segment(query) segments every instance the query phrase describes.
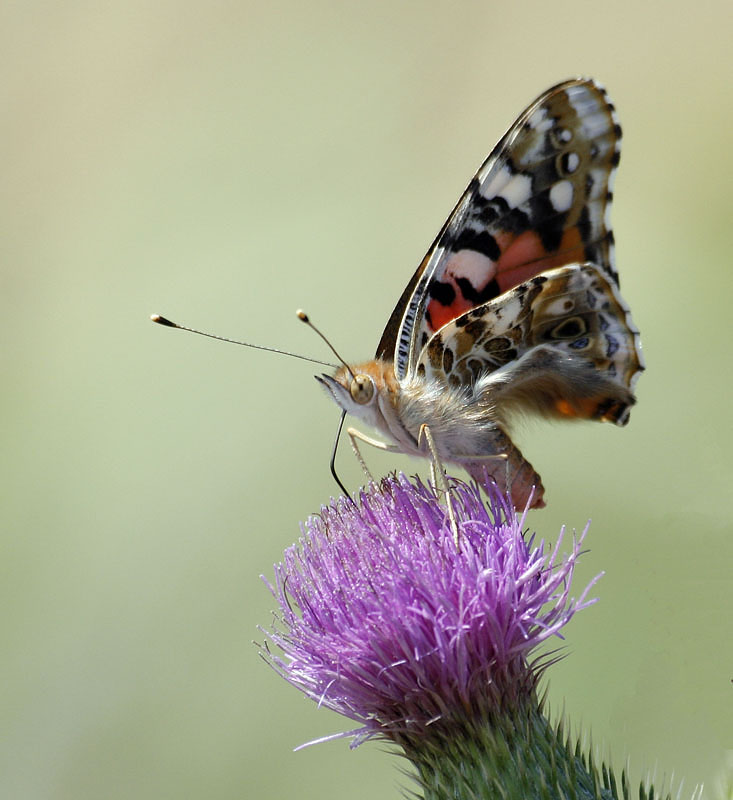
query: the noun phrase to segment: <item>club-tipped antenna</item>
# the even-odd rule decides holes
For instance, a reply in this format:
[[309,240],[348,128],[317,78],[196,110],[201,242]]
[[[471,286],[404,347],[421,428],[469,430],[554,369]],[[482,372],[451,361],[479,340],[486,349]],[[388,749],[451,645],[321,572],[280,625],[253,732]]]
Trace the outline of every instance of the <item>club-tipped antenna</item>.
[[[297,310],[296,314],[298,318],[312,329],[326,344],[336,357],[346,369],[351,376],[352,380],[356,379],[355,375],[349,364],[345,361],[327,338],[312,322],[304,310]],[[341,484],[337,479],[338,484],[343,488]]]
[[271,347],[250,343],[221,336],[209,333],[178,324],[158,314],[151,314],[150,319],[154,322],[161,325],[186,331],[214,339],[256,349],[272,352],[292,357],[318,364],[332,368],[337,368],[337,365],[301,355]]

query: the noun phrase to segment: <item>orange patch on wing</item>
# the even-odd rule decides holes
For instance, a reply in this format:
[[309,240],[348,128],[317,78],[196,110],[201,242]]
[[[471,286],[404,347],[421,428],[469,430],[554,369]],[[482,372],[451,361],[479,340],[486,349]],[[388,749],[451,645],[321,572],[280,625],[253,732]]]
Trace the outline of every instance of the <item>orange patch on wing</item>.
[[545,270],[584,260],[584,247],[578,228],[574,226],[565,230],[557,250],[550,252],[543,246],[540,236],[530,229],[517,236],[498,234],[496,240],[501,250],[501,255],[496,263],[482,255],[472,254],[486,262],[485,275],[471,274],[473,270],[478,271],[475,264],[462,265],[459,257],[467,251],[461,251],[453,257],[447,266],[443,281],[452,285],[456,293],[452,302],[446,306],[433,298],[427,306],[433,333],[476,305],[463,296],[454,277],[468,277],[475,288],[480,290],[495,277],[501,294],[530,279]]
[[607,399],[603,396],[598,397],[578,398],[571,402],[561,398],[555,401],[555,409],[563,416],[584,419],[593,419],[597,418],[597,413],[600,403]]
[[565,230],[557,251],[550,252],[544,247],[538,234],[533,231],[527,231],[514,238],[502,236],[496,238],[502,248],[502,254],[497,263],[497,280],[502,292],[508,291],[523,282],[546,270],[575,262],[582,262],[584,258],[584,248],[578,227],[573,227]]
[[454,301],[449,305],[443,305],[435,300],[431,301],[428,306],[428,311],[430,315],[431,327],[433,331],[437,331],[442,327],[455,319],[466,311],[470,310],[475,305],[468,301],[457,291]]
[[496,264],[486,255],[470,249],[462,249],[452,254],[445,265],[441,282],[452,287],[455,293],[453,300],[448,305],[434,299],[429,303],[428,310],[434,331],[439,329],[476,305],[475,300],[465,299],[459,281],[467,281],[476,292],[482,292],[485,288],[494,278],[496,274]]

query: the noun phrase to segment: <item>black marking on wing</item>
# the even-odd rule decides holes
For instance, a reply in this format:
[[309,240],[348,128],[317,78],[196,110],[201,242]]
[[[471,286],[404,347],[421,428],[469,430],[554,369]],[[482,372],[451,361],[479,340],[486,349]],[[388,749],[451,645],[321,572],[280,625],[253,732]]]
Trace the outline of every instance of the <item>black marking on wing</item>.
[[501,255],[501,251],[497,242],[493,235],[485,230],[477,231],[471,228],[465,228],[451,243],[451,249],[455,252],[462,250],[470,250],[481,253],[494,261],[498,260]]

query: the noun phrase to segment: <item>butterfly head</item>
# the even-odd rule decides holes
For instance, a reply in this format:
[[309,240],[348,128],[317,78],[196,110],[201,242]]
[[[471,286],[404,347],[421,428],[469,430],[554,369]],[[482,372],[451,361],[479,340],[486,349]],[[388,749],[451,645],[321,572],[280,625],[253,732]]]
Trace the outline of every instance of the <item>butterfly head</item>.
[[376,360],[351,367],[345,366],[340,368],[331,376],[325,374],[316,377],[340,408],[377,428],[383,428],[385,414],[394,404],[393,394],[395,381],[393,368],[384,361]]

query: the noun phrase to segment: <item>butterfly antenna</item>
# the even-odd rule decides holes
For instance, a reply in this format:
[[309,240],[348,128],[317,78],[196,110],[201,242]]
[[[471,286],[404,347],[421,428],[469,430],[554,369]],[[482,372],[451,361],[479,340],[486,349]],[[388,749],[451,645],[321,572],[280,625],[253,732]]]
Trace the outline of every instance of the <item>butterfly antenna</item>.
[[[324,334],[315,326],[303,310],[297,310],[296,314],[298,318],[312,329],[326,344],[349,373],[354,381],[355,379],[355,375],[353,371],[346,361],[341,356]],[[337,477],[336,479],[342,489],[343,487]]]
[[205,332],[178,324],[158,314],[154,314],[149,317],[154,322],[161,325],[186,331],[221,341],[227,342],[247,347],[285,355],[329,367],[334,368],[338,366],[333,364],[301,355],[271,347],[241,341]]

